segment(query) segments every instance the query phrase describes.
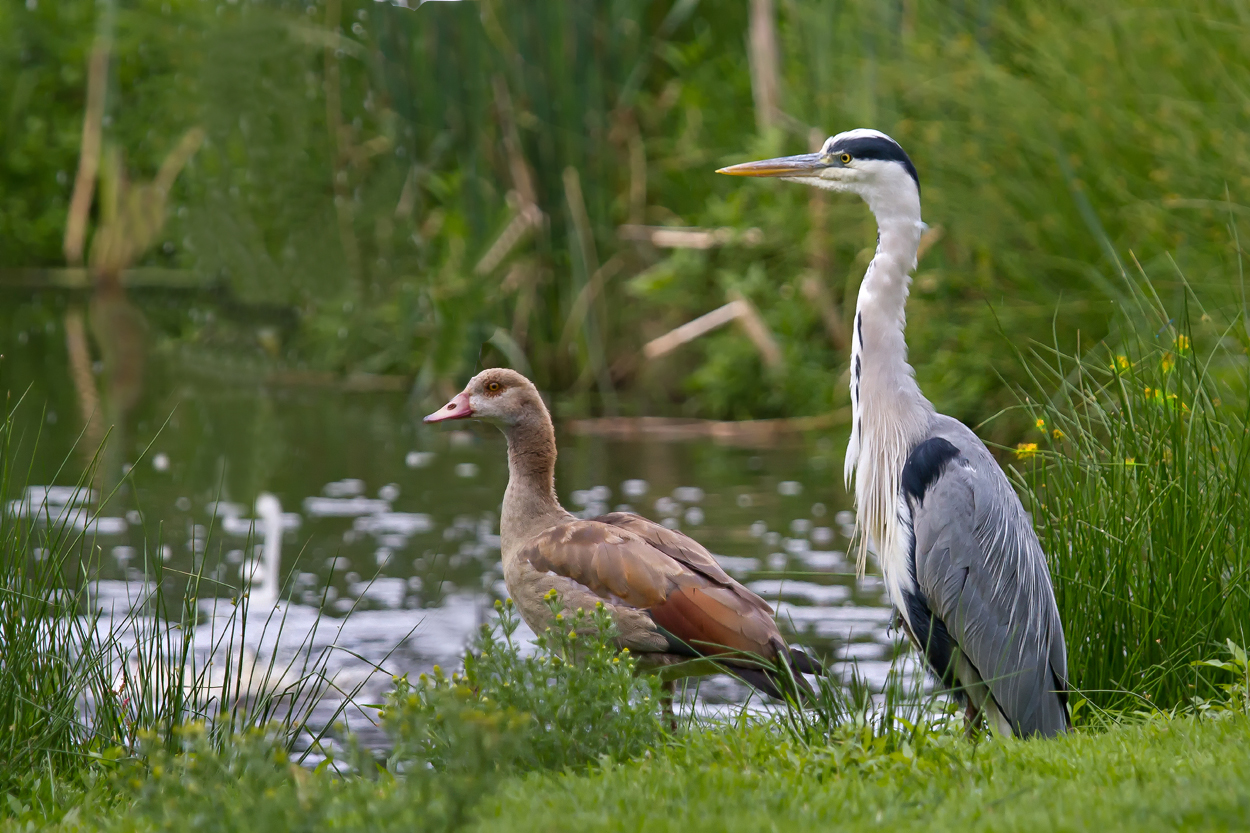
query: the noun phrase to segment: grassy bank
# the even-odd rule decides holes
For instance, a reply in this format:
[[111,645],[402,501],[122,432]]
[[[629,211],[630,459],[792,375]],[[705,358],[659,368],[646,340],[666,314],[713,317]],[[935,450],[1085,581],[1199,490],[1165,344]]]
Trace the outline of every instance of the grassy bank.
[[706,728],[656,747],[632,761],[526,775],[481,771],[478,778],[431,778],[417,772],[402,778],[341,776],[326,768],[311,773],[288,763],[281,751],[255,737],[241,739],[225,751],[156,759],[145,773],[118,780],[115,794],[93,793],[71,808],[64,804],[9,821],[8,830],[36,820],[60,831],[150,831],[183,829],[188,823],[204,831],[598,830],[747,831],[766,829],[1066,830],[1070,831],[1242,829],[1250,823],[1250,717],[1243,712],[1211,716],[1144,719],[1050,741],[972,743],[953,733],[922,749],[903,748],[887,753],[846,742],[821,748],[797,745],[773,726]]
[[1051,742],[969,744],[954,739],[944,748],[911,758],[904,752],[860,766],[840,766],[838,749],[810,751],[792,748],[767,733],[715,733],[697,736],[651,760],[579,776],[561,775],[510,782],[482,811],[478,830],[566,830],[753,831],[762,829],[1103,831],[1157,829],[1241,829],[1250,822],[1250,719],[1240,716],[1217,722],[1179,719],[1116,727],[1104,733],[1076,735]]

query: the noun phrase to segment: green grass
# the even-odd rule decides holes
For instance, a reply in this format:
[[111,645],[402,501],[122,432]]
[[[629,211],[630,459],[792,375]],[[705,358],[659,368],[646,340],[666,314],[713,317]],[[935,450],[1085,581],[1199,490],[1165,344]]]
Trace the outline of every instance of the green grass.
[[580,776],[546,777],[511,783],[485,808],[479,830],[629,830],[718,831],[776,829],[1037,830],[1242,829],[1250,822],[1250,721],[1241,716],[1218,722],[1164,721],[1044,742],[966,744],[956,740],[940,754],[909,759],[904,753],[861,767],[840,767],[836,750],[798,751],[766,732],[702,735],[656,759]]
[[[1213,718],[1153,718],[1049,741],[985,741],[976,746],[954,733],[922,751],[905,748],[885,754],[848,743],[813,748],[795,744],[771,726],[722,726],[699,730],[622,764],[606,760],[592,768],[510,775],[485,768],[469,779],[415,769],[403,777],[339,775],[329,768],[307,771],[291,765],[280,747],[257,734],[241,737],[223,751],[191,745],[186,755],[154,754],[147,770],[122,770],[112,780],[109,792],[99,791],[38,819],[59,830],[152,831],[194,828],[207,831],[390,830],[758,830],[762,829],[1039,830],[1230,830],[1250,826],[1250,718],[1243,712],[1224,712]],[[27,818],[12,819],[10,829],[19,830]]]
[[[21,403],[8,401],[0,418],[0,563],[0,728],[0,793],[7,793],[40,774],[56,778],[82,769],[91,751],[98,751],[97,734],[85,728],[81,713],[83,701],[99,703],[96,725],[99,737],[117,736],[123,726],[113,706],[108,646],[93,637],[94,621],[81,617],[81,581],[72,557],[83,549],[84,535],[67,524],[69,512],[58,518],[55,509],[49,509],[39,494],[29,494],[14,485],[25,482],[22,473],[14,470],[20,436],[15,414]],[[71,505],[87,498],[90,476],[84,476],[73,490]]]

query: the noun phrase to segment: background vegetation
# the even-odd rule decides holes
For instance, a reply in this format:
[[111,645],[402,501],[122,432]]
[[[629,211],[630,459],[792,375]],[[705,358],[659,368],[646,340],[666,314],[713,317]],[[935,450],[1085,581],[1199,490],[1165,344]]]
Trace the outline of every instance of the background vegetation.
[[[99,37],[112,42],[102,131],[106,154],[137,183],[151,179],[188,131],[199,126],[205,137],[173,184],[168,221],[137,260],[219,289],[173,308],[145,305],[161,339],[201,348],[216,361],[267,362],[340,371],[401,374],[414,381],[417,397],[458,384],[479,359],[527,368],[571,412],[640,412],[732,417],[814,415],[844,404],[845,325],[872,242],[872,221],[862,205],[774,182],[744,183],[711,175],[723,162],[806,149],[817,138],[859,124],[884,128],[907,147],[921,171],[926,220],[943,231],[920,265],[908,332],[922,384],[941,408],[977,423],[1013,400],[1003,380],[1022,379],[1002,341],[1058,336],[1065,349],[1103,337],[1113,306],[1127,300],[1119,265],[1136,257],[1169,304],[1181,297],[1178,265],[1218,317],[1236,298],[1228,216],[1244,216],[1250,169],[1246,8],[1240,2],[1194,2],[1167,9],[1145,3],[924,5],[802,0],[758,4],[775,24],[774,53],[750,45],[768,34],[747,6],[632,0],[593,4],[429,3],[413,11],[387,2],[107,2],[7,4],[0,14],[0,111],[6,114],[0,145],[0,267],[58,267],[79,158],[89,53]],[[751,341],[731,327],[658,360],[643,360],[643,342],[722,304],[735,292],[754,302],[782,348],[781,365],[765,367]],[[706,248],[659,248],[622,225],[728,228]],[[103,225],[98,206],[88,225],[89,242]]]

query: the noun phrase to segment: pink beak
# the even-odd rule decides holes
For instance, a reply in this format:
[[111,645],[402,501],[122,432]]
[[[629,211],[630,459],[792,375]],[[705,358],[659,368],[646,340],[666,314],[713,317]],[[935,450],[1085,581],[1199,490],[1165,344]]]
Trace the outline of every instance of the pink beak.
[[470,398],[468,392],[462,392],[454,397],[447,405],[425,417],[423,422],[428,424],[450,420],[468,418],[473,416],[473,411],[470,405]]

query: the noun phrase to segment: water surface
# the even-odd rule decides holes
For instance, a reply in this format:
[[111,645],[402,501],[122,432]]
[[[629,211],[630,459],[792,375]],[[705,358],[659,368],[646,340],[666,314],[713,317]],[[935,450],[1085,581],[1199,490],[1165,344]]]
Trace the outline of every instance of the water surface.
[[[281,548],[282,628],[263,627],[263,618],[234,636],[262,661],[310,650],[329,650],[329,666],[345,686],[384,668],[365,688],[377,698],[394,674],[422,672],[439,663],[452,666],[505,591],[499,561],[498,514],[507,476],[504,438],[487,425],[423,426],[417,417],[433,403],[412,403],[404,391],[366,391],[281,378],[238,360],[209,361],[203,353],[160,352],[147,364],[141,392],[113,424],[93,481],[95,501],[50,488],[74,485],[90,458],[81,405],[54,342],[62,336],[56,323],[29,327],[25,341],[7,345],[24,352],[4,368],[3,388],[26,393],[20,417],[25,455],[39,432],[27,495],[9,495],[8,512],[39,510],[86,529],[96,568],[93,605],[115,618],[142,601],[156,561],[165,569],[166,590],[181,593],[180,576],[206,575],[198,592],[206,634],[225,621],[261,556],[263,532],[254,515],[260,493],[276,495],[284,512]],[[565,506],[586,516],[627,508],[689,533],[712,551],[728,572],[773,603],[788,638],[837,663],[855,662],[860,673],[879,684],[897,650],[881,583],[874,575],[857,582],[847,552],[853,521],[840,473],[845,436],[819,433],[782,439],[767,447],[735,447],[702,440],[677,442],[613,440],[561,431],[556,486]],[[748,691],[732,680],[717,679],[700,686],[695,707],[742,702]]]

